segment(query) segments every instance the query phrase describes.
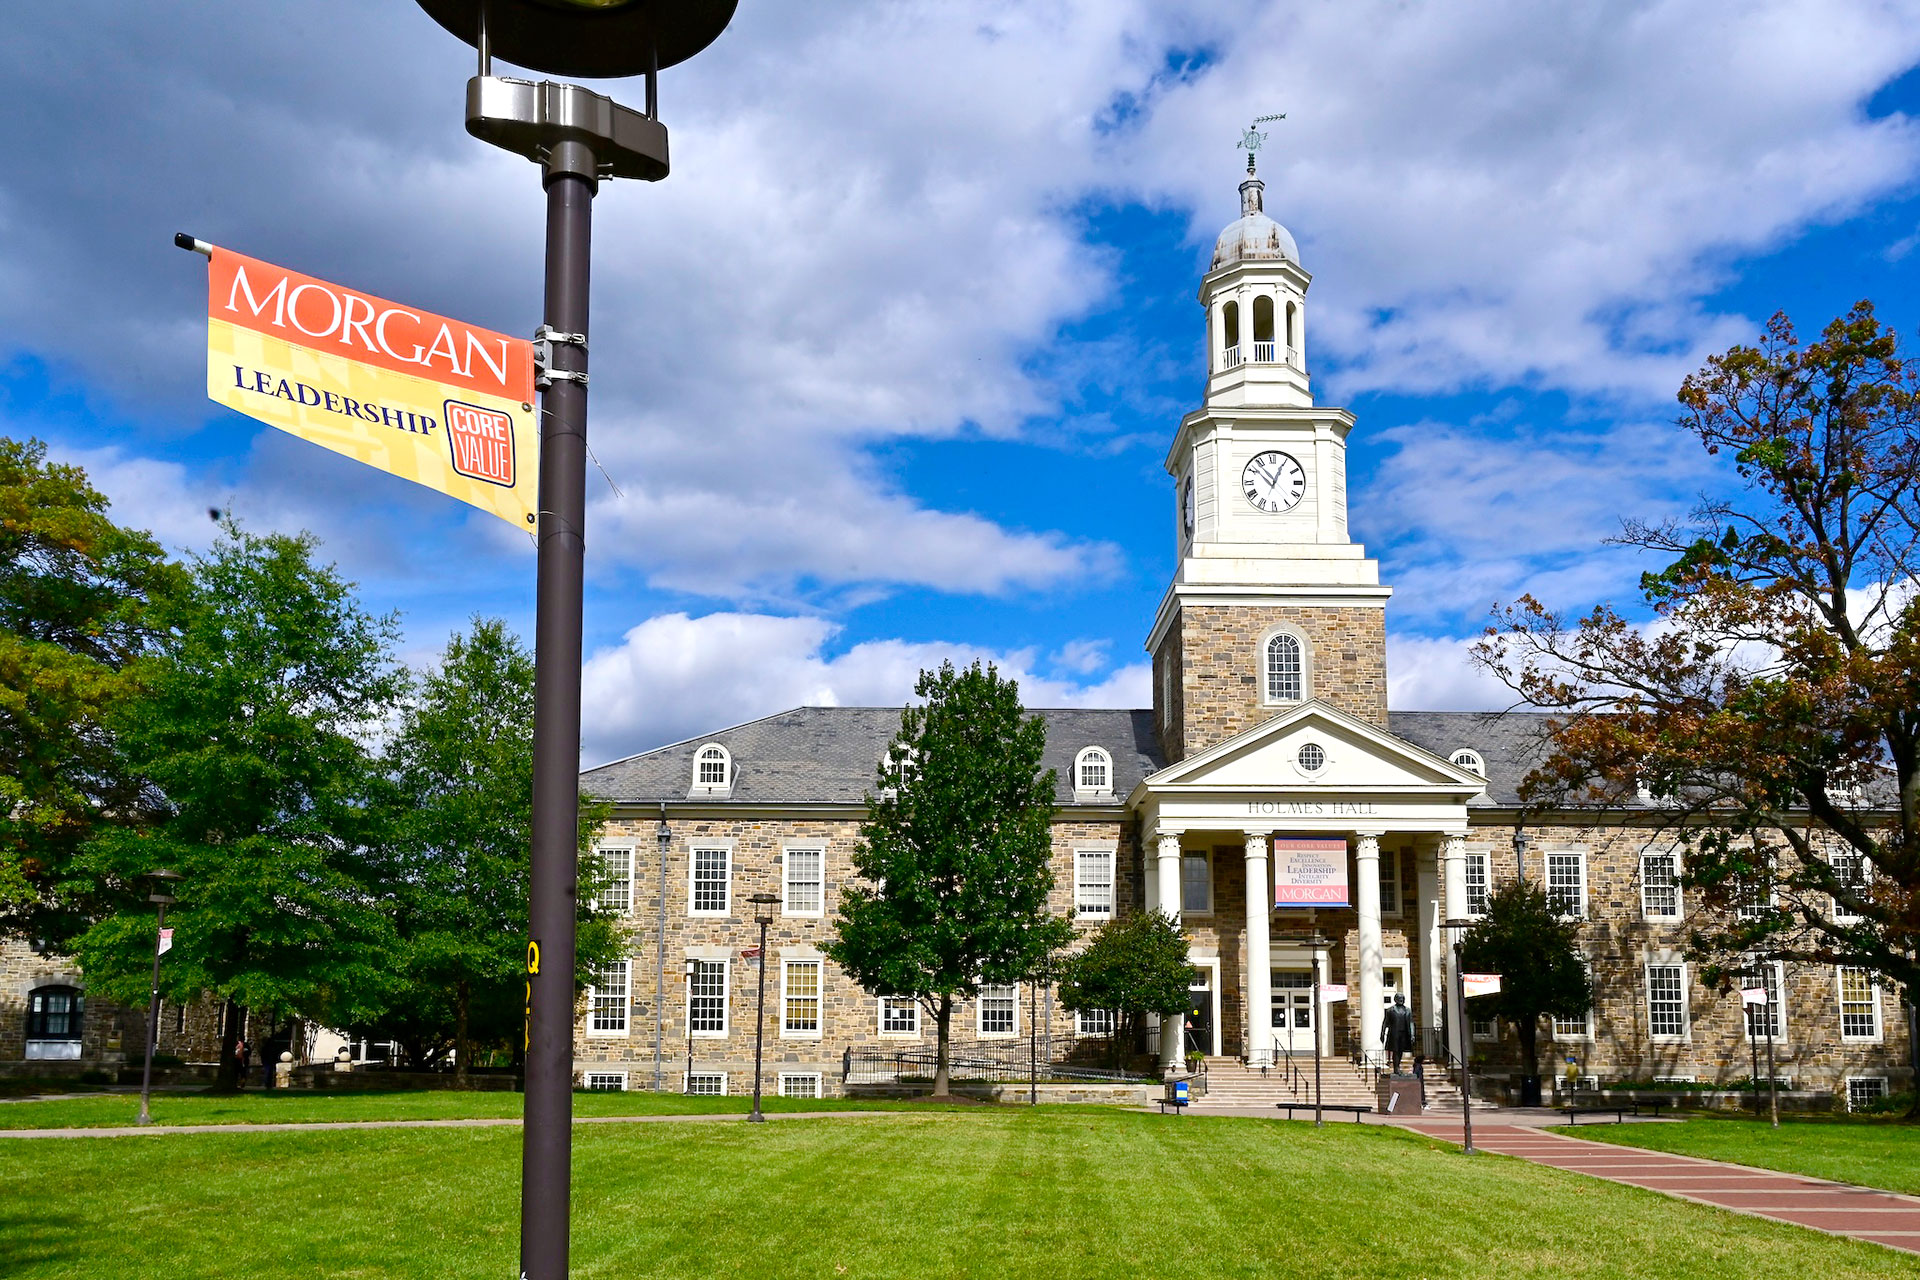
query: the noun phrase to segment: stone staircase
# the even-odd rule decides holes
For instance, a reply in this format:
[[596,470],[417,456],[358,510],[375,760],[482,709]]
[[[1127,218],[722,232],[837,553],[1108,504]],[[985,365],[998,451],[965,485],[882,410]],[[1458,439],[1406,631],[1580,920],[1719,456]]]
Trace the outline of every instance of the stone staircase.
[[[1207,1094],[1192,1103],[1194,1112],[1231,1109],[1272,1109],[1277,1102],[1310,1103],[1314,1100],[1314,1065],[1312,1057],[1294,1057],[1291,1070],[1283,1063],[1261,1072],[1232,1057],[1210,1057],[1206,1060]],[[1326,1057],[1320,1063],[1321,1099],[1324,1104],[1373,1107],[1377,1101],[1370,1076],[1363,1076],[1346,1057]],[[1428,1111],[1460,1111],[1460,1095],[1456,1084],[1436,1075],[1429,1077],[1427,1085]]]

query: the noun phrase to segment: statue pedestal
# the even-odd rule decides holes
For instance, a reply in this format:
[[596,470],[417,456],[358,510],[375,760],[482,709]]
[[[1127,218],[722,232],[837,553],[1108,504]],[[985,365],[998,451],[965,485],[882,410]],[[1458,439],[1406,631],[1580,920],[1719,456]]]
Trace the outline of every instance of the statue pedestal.
[[1377,1087],[1377,1109],[1379,1113],[1394,1115],[1418,1115],[1423,1111],[1420,1080],[1411,1074],[1400,1073],[1380,1076]]

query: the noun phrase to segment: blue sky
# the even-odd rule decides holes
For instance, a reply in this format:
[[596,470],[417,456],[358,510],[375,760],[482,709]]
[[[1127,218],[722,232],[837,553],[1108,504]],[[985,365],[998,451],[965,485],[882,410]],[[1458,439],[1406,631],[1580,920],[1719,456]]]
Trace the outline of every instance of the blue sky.
[[[1389,616],[1394,705],[1446,709],[1500,704],[1463,655],[1493,603],[1530,589],[1564,608],[1629,599],[1640,564],[1599,544],[1623,516],[1675,516],[1720,479],[1670,424],[1679,378],[1783,308],[1808,332],[1864,296],[1907,333],[1920,323],[1920,14],[1911,3],[1349,4],[891,3],[779,6],[748,0],[718,45],[662,82],[677,171],[665,184],[605,187],[597,206],[592,444],[619,491],[591,477],[585,758],[594,762],[799,703],[892,703],[939,657],[990,656],[1022,677],[1030,704],[1144,705],[1149,695],[1141,644],[1173,565],[1173,491],[1161,459],[1203,381],[1196,288],[1216,231],[1237,214],[1238,133],[1251,116],[1286,110],[1261,155],[1270,212],[1294,232],[1310,273],[1307,346],[1318,400],[1353,408],[1351,523],[1397,591]],[[213,407],[203,399],[203,263],[170,247],[175,230],[481,324],[526,333],[538,322],[541,199],[535,169],[464,136],[459,104],[471,57],[410,4],[249,5],[197,4],[195,22],[111,2],[59,5],[0,48],[9,159],[0,178],[0,416],[91,471],[122,517],[185,551],[207,544],[211,504],[257,529],[312,529],[374,607],[402,612],[408,661],[424,661],[472,613],[501,614],[531,633],[532,553],[504,524]],[[37,142],[57,123],[70,146]]]

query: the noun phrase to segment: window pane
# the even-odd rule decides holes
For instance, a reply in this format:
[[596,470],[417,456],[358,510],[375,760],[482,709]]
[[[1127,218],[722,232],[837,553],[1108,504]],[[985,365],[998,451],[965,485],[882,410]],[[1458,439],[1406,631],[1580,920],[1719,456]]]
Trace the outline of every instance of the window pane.
[[614,1033],[625,1032],[628,1026],[628,963],[623,961],[603,966],[596,966],[592,971],[591,1030]]
[[631,904],[631,892],[632,850],[627,848],[608,848],[600,850],[602,872],[608,878],[598,897],[598,904],[601,909],[621,913],[629,912]]
[[919,1007],[917,1001],[910,998],[880,997],[881,1032],[896,1034],[919,1034]]
[[1648,917],[1671,918],[1679,915],[1678,887],[1674,858],[1671,853],[1645,854],[1642,859],[1642,878],[1643,912]]
[[1090,791],[1099,791],[1109,789],[1109,762],[1106,755],[1099,751],[1090,751],[1081,760],[1080,766],[1079,789]]
[[820,850],[788,850],[785,856],[785,876],[786,892],[784,910],[791,914],[817,914],[823,910],[823,867],[824,853]]
[[1081,914],[1092,916],[1111,916],[1113,912],[1113,853],[1105,850],[1080,850],[1075,852],[1076,880],[1076,907]]
[[693,1073],[687,1077],[687,1093],[695,1095],[724,1096],[726,1092],[726,1073]]
[[781,1097],[809,1098],[816,1099],[821,1096],[821,1076],[817,1074],[781,1074],[779,1081],[779,1092]]
[[1383,914],[1391,915],[1400,913],[1399,879],[1400,859],[1398,851],[1381,850],[1378,857],[1379,901]]
[[816,961],[787,961],[784,966],[784,983],[785,997],[784,1030],[789,1033],[804,1034],[817,1033],[820,1029],[820,964]]
[[1269,701],[1296,701],[1302,698],[1302,674],[1301,651],[1299,641],[1291,635],[1281,634],[1273,637],[1267,645],[1267,696]]
[[1571,916],[1584,915],[1584,855],[1576,853],[1548,853],[1547,858],[1547,888],[1549,900],[1560,914]]
[[699,762],[699,784],[705,786],[722,786],[727,782],[725,756],[717,750],[709,749],[702,752]]
[[1111,1010],[1082,1010],[1077,1015],[1079,1035],[1085,1037],[1104,1037],[1112,1034],[1113,1024]]
[[725,1033],[726,1023],[727,966],[725,961],[695,961],[690,994],[690,1025],[693,1032]]
[[1651,1034],[1656,1036],[1679,1037],[1686,1033],[1686,1018],[1683,968],[1679,966],[1648,966],[1649,1025]]
[[1017,1028],[1017,989],[1012,986],[989,986],[982,989],[978,1005],[979,1033],[985,1035],[1014,1033]]
[[624,1073],[598,1073],[590,1072],[586,1075],[585,1086],[588,1091],[626,1091],[626,1077]]
[[1489,879],[1488,855],[1481,853],[1469,853],[1464,860],[1468,915],[1477,916],[1486,914],[1489,895]]
[[1777,965],[1764,965],[1757,969],[1742,972],[1740,979],[1740,989],[1765,988],[1768,1002],[1764,1005],[1742,1003],[1748,1037],[1752,1039],[1779,1038],[1783,1031],[1781,1019],[1779,969]]
[[1871,972],[1862,968],[1844,967],[1839,970],[1842,1036],[1851,1039],[1878,1039],[1880,1035],[1877,1003]]
[[729,871],[730,853],[724,849],[694,849],[693,854],[693,870],[694,880],[692,909],[696,912],[724,914],[729,908]]
[[1182,908],[1184,912],[1211,912],[1210,862],[1206,854],[1189,854],[1182,855]]

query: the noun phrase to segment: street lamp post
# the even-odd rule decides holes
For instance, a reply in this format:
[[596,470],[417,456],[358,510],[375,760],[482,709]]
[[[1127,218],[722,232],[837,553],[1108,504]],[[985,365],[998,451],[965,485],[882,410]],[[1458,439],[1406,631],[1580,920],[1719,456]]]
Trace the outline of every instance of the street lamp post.
[[[663,179],[668,173],[668,133],[657,117],[657,73],[706,49],[729,24],[738,0],[418,0],[430,17],[478,50],[478,74],[467,83],[466,129],[476,137],[541,164],[547,204],[544,322],[535,333],[542,401],[537,549],[535,706],[520,1257],[522,1280],[564,1280],[568,1270],[577,851],[591,205],[601,178]],[[494,76],[495,55],[517,66],[568,77],[646,76],[646,112],[635,111],[578,85]]]
[[148,900],[158,906],[151,986],[149,1017],[147,1021],[146,1048],[138,1123],[144,1126],[151,1123],[149,1104],[153,1060],[157,1050],[158,1023],[161,999],[159,981],[161,957],[165,935],[166,907],[177,900],[169,891],[172,884],[182,878],[180,874],[166,869],[159,869],[148,874],[148,878],[156,882]]
[[1321,1000],[1322,991],[1320,978],[1322,951],[1331,941],[1315,931],[1310,938],[1312,973],[1312,1001],[1310,1016],[1315,1068],[1315,1128],[1323,1127],[1322,1100],[1322,1050],[1321,1041],[1324,1006]]
[[1451,957],[1456,995],[1456,1006],[1459,1010],[1462,1024],[1459,1030],[1461,1085],[1463,1124],[1463,1154],[1474,1155],[1471,1121],[1471,1107],[1470,1034],[1471,1022],[1466,1009],[1464,977],[1461,962],[1459,931],[1471,927],[1473,921],[1464,919],[1449,919],[1441,927],[1454,933],[1451,942]]
[[779,895],[761,892],[751,895],[749,900],[759,909],[755,918],[759,928],[758,959],[758,993],[756,1013],[755,1063],[753,1104],[747,1120],[752,1123],[765,1123],[761,1107],[764,1028],[764,1007],[767,931],[773,920],[767,909],[782,900]]

